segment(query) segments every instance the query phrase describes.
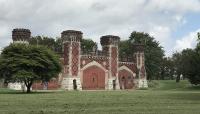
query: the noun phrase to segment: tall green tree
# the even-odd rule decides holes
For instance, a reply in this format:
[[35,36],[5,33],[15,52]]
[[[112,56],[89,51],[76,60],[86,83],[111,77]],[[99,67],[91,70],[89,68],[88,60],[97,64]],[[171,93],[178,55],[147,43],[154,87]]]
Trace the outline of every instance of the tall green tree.
[[61,66],[59,61],[59,57],[52,51],[46,48],[47,47],[40,46],[21,44],[11,44],[11,45],[5,48],[4,49],[0,57],[0,65],[1,63],[0,70],[0,74],[1,78],[5,79],[6,82],[21,82],[25,84],[27,88],[27,93],[29,93],[32,85],[34,81],[39,80],[47,81],[51,79],[52,77],[56,77],[61,70]]
[[178,55],[178,59],[175,59],[176,64],[175,66],[177,70],[177,75],[180,76],[180,74],[183,74],[183,76],[188,78],[191,83],[196,85],[200,84],[200,70],[199,72],[200,66],[200,53],[195,49],[186,49],[184,50],[178,54],[176,54],[176,56]]
[[175,69],[178,77],[179,76],[182,74],[184,78],[188,78],[191,83],[192,84],[196,85],[200,84],[200,69],[199,71],[200,67],[200,35],[198,32],[198,35],[197,44],[195,49],[185,49],[181,52],[177,52],[173,54],[172,58],[175,64]]
[[161,66],[162,60],[164,56],[164,52],[158,41],[154,40],[156,39],[154,38],[148,34],[143,32],[139,32],[133,31],[135,32],[132,32],[128,40],[122,41],[120,42],[119,49],[119,56],[123,56],[124,54],[126,55],[133,56],[134,50],[133,48],[132,50],[132,46],[135,42],[135,44],[143,44],[145,47],[144,54],[145,52],[145,62],[147,74],[147,77],[149,80],[154,79],[159,79],[160,77],[161,70]]

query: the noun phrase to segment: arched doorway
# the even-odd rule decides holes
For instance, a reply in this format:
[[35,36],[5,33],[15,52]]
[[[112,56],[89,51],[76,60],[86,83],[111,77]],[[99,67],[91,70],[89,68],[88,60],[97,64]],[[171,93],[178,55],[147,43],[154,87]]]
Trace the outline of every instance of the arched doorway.
[[118,76],[119,79],[120,89],[131,89],[135,87],[134,81],[134,77],[132,73],[124,69],[122,70],[120,70],[118,75],[119,77]]
[[86,90],[92,90],[101,89],[105,89],[105,71],[97,66],[93,65],[95,66],[91,66],[87,68],[84,71],[83,69],[82,84],[82,88]]

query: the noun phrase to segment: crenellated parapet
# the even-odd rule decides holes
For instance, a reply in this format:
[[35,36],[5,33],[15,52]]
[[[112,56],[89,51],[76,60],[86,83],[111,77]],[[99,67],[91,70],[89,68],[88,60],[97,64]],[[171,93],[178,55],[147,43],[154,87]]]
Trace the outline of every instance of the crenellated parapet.
[[102,41],[100,41],[102,46],[110,45],[114,45],[118,46],[120,39],[120,37],[118,36],[110,35],[106,35],[104,36],[103,36],[99,39]]
[[80,31],[72,30],[65,30],[67,31],[63,31],[61,34],[61,37],[63,41],[64,42],[66,42],[69,41],[67,42],[71,41],[80,42],[82,38],[82,34],[84,34]]
[[17,28],[15,29],[13,29],[12,34],[13,43],[27,43],[28,45],[31,35],[31,33],[29,29]]

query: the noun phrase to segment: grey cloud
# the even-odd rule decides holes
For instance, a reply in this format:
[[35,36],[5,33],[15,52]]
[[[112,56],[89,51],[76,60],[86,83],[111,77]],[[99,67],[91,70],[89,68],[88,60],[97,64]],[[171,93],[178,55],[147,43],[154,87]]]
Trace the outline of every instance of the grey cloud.
[[[178,2],[174,1],[172,5],[171,0],[163,0],[163,2],[159,2],[158,0],[128,0],[124,1],[120,0],[83,0],[75,0],[71,1],[67,0],[59,0],[54,1],[44,0],[19,0],[13,1],[9,0],[2,0],[0,3],[0,29],[2,32],[0,35],[0,47],[8,45],[11,40],[11,32],[13,28],[20,27],[31,29],[33,35],[45,35],[54,37],[59,36],[62,31],[68,29],[75,29],[83,31],[84,37],[89,38],[93,38],[93,40],[98,41],[101,35],[110,34],[119,35],[123,39],[127,38],[133,30],[139,31],[152,32],[152,28],[154,28],[159,25],[164,28],[169,28],[170,32],[166,32],[166,35],[157,35],[164,38],[158,38],[160,41],[165,42],[165,40],[161,40],[159,39],[167,39],[163,36],[169,36],[177,26],[180,23],[174,20],[174,16],[179,15],[183,15],[188,12],[194,12],[198,11],[198,8],[191,8],[191,3],[187,7],[178,0]],[[196,4],[200,4],[198,0],[192,0]],[[165,5],[165,3],[169,3],[170,6]],[[176,9],[176,5],[179,7]],[[168,47],[165,44],[164,47]]]

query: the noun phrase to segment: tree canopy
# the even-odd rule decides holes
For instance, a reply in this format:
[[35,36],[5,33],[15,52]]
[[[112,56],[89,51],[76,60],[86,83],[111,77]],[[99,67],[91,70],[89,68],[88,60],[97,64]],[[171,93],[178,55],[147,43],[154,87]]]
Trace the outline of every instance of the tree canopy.
[[12,44],[5,48],[4,48],[0,57],[0,62],[1,66],[0,67],[0,78],[4,78],[6,82],[21,82],[25,84],[27,88],[27,92],[29,93],[32,85],[34,81],[39,80],[47,81],[53,77],[56,77],[61,70],[61,66],[59,61],[59,57],[52,51],[46,48],[47,47],[33,45],[19,44]]

